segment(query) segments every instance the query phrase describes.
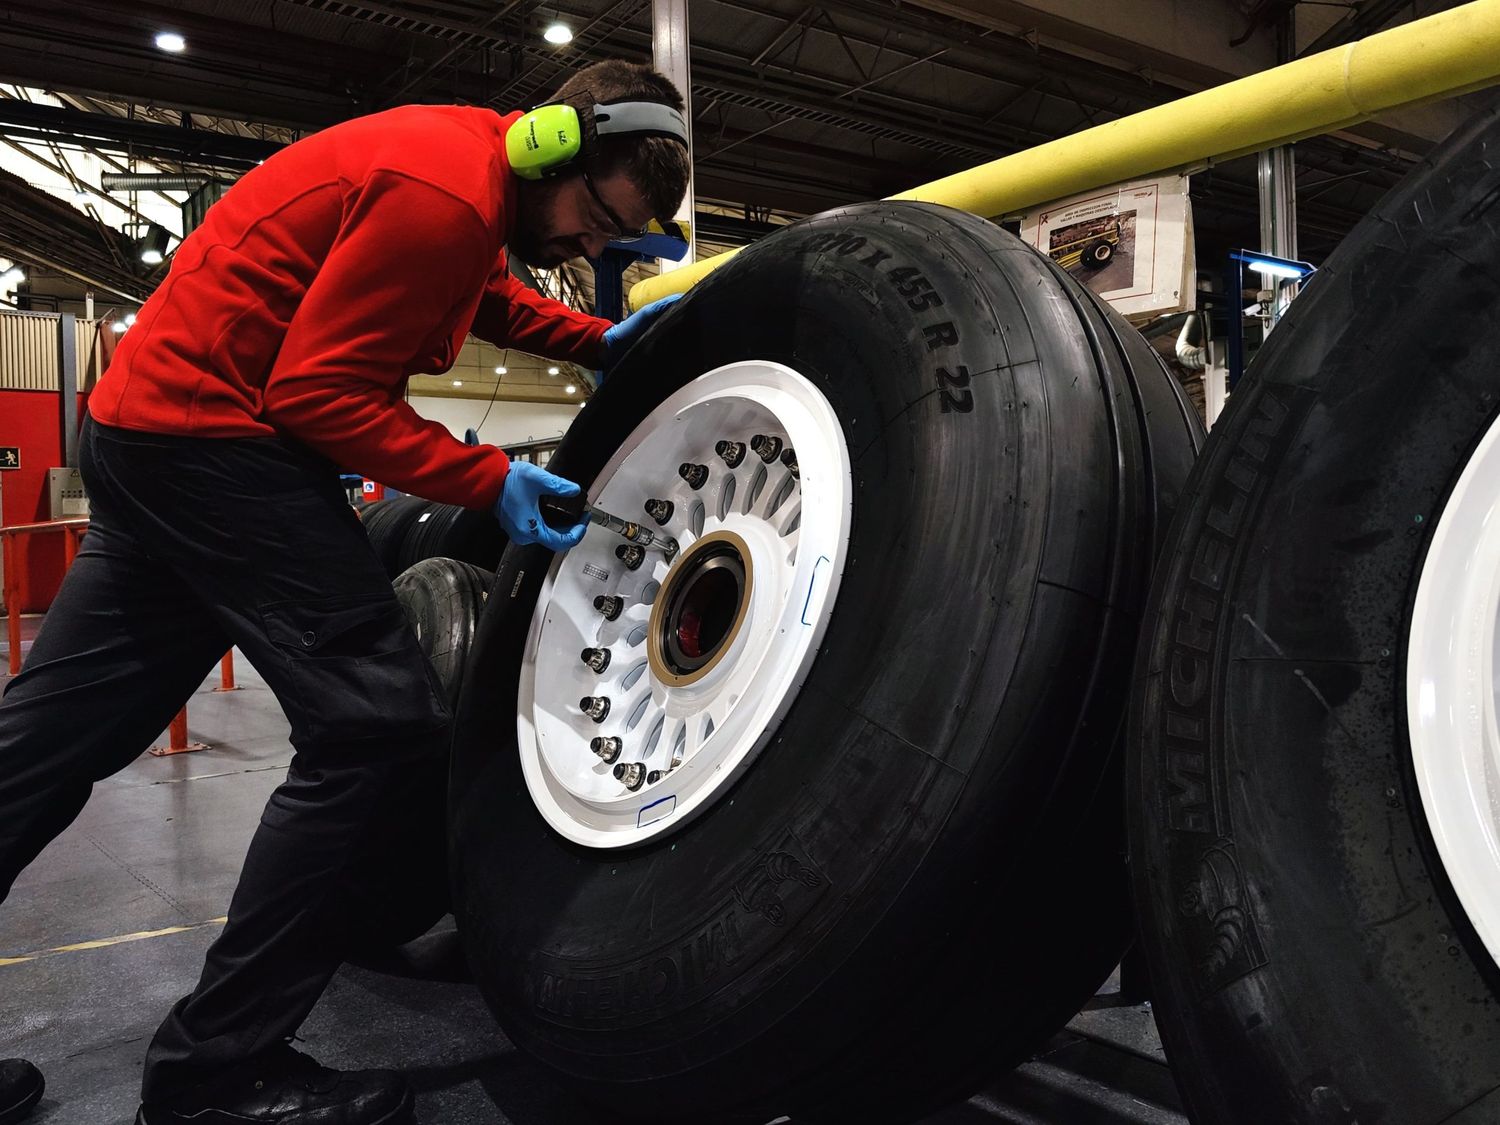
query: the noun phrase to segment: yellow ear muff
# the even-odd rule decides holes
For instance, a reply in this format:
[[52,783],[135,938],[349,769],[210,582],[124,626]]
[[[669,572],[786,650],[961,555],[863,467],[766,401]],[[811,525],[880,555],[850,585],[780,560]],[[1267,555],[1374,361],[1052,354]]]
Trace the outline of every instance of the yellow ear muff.
[[549,104],[532,109],[508,128],[505,139],[506,152],[511,171],[523,179],[540,180],[565,168],[578,156],[582,143],[582,129],[577,109],[567,104]]

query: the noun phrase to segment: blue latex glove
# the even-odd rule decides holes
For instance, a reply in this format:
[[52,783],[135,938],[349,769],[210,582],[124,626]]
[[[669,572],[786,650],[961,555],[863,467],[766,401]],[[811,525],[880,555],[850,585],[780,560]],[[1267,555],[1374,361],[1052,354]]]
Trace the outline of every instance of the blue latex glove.
[[601,379],[608,376],[614,367],[628,350],[672,304],[681,299],[683,294],[675,293],[648,304],[625,319],[606,330],[603,336],[604,354]]
[[575,546],[583,539],[589,522],[585,519],[567,531],[559,531],[547,525],[540,513],[538,502],[544,495],[573,496],[581,490],[576,483],[554,475],[529,462],[513,461],[509,467],[500,496],[494,510],[496,517],[513,542],[525,545],[538,543],[555,551],[565,550]]

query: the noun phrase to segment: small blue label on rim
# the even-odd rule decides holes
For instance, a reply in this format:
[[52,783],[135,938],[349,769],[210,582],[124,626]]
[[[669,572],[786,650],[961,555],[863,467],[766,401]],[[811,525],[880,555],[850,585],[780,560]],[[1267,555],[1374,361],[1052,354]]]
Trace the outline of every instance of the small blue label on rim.
[[674,794],[659,799],[641,808],[638,814],[638,828],[657,822],[669,816],[675,811],[676,795]]
[[824,564],[830,562],[828,556],[820,556],[815,564],[811,578],[810,578],[801,619],[801,623],[808,627],[813,623],[807,619],[807,613],[814,587],[820,570]]

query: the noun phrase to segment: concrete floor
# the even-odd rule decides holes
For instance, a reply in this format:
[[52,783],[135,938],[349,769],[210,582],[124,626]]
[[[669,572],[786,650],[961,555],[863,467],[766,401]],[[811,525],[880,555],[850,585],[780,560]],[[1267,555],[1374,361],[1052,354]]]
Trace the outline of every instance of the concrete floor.
[[[189,703],[189,735],[211,749],[167,758],[143,757],[97,787],[82,815],[21,877],[0,911],[0,1056],[23,1055],[44,1069],[49,1089],[33,1119],[36,1125],[123,1125],[133,1120],[144,1048],[169,1006],[194,985],[206,948],[218,931],[250,837],[266,798],[282,778],[291,755],[285,718],[265,685],[242,658],[235,663],[242,691],[216,694],[217,670]],[[613,1125],[578,1102],[505,1039],[465,975],[449,921],[405,951],[385,972],[345,965],[302,1030],[300,1047],[328,1066],[400,1068],[418,1090],[418,1119],[430,1125]],[[931,1118],[927,1125],[1009,1122],[1015,1125],[1185,1125],[1148,1008],[1120,1005],[1103,993],[1045,1052],[970,1102]]]

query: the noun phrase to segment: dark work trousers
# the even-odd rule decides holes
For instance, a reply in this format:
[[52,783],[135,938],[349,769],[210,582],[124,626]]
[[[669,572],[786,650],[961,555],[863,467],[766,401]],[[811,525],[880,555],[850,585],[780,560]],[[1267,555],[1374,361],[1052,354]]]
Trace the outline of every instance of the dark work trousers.
[[90,529],[21,671],[0,699],[0,901],[20,871],[78,815],[94,783],[121,769],[149,746],[232,643],[240,647],[274,692],[289,718],[294,755],[286,781],[270,797],[250,847],[224,930],[210,948],[197,989],[173,1008],[149,1048],[142,1083],[146,1101],[170,1098],[294,1034],[341,962],[349,928],[340,886],[389,813],[401,771],[419,757],[445,753],[449,735],[447,705],[330,464],[293,443],[271,438],[202,439],[152,435],[101,426],[89,419],[81,439],[81,468],[92,509]]

